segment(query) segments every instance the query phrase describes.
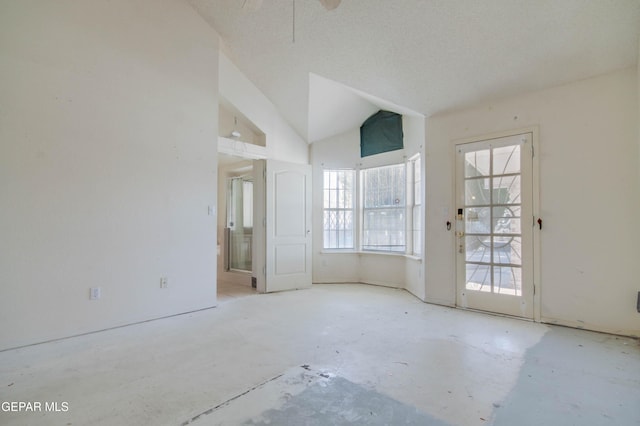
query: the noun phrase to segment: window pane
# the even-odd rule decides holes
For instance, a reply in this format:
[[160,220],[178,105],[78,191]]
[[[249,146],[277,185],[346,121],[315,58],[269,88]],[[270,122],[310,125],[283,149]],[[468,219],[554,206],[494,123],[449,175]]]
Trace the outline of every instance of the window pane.
[[466,289],[487,292],[491,292],[491,265],[482,265],[470,263],[466,263]]
[[413,159],[411,160],[412,168],[412,181],[409,182],[409,188],[412,188],[412,198],[411,213],[412,221],[411,225],[412,245],[412,254],[419,256],[422,254],[422,226],[421,222],[422,214],[421,203],[422,205],[421,172],[421,160],[419,154]]
[[486,150],[476,151],[465,153],[465,177],[469,177],[488,176],[490,173],[490,150],[488,149]]
[[395,207],[404,207],[405,203],[405,166],[403,164],[368,169],[363,171],[364,203],[364,208]]
[[413,253],[419,256],[422,252],[422,247],[421,212],[421,206],[418,205],[413,207]]
[[490,211],[491,211],[489,207],[474,207],[465,209],[465,233],[470,234],[490,234],[490,220],[491,222]]
[[514,237],[496,236],[494,239],[494,250],[493,248],[494,263],[501,264],[518,265],[522,265],[521,252],[522,247],[521,237]]
[[493,174],[497,175],[515,173],[520,173],[520,145],[514,145],[493,149]]
[[353,208],[353,201],[354,193],[353,189],[354,185],[354,177],[355,173],[353,171],[349,171],[349,173],[343,173],[340,175],[339,186],[342,191],[341,192],[340,204],[339,207],[349,209]]
[[354,234],[353,229],[354,225],[353,220],[354,215],[353,206],[353,186],[355,170],[324,170],[323,225],[323,247],[329,249],[350,249],[354,248]]
[[491,236],[465,236],[465,254],[466,252],[465,260],[470,262],[489,263],[491,262],[491,254],[490,250],[491,246]]
[[363,249],[368,250],[375,250],[394,251],[405,252],[405,211],[403,207],[402,209],[369,209],[364,211],[363,226]]
[[476,205],[489,205],[491,202],[489,188],[490,178],[482,178],[480,179],[469,179],[465,180],[465,204],[469,206]]
[[338,191],[334,189],[330,189],[329,192],[329,205],[326,207],[330,208],[334,208],[338,206],[337,205]]
[[362,246],[363,250],[377,250],[384,251],[405,252],[406,248],[406,182],[405,177],[406,169],[404,164],[367,169],[362,172],[363,182],[363,225]]
[[494,266],[494,292],[497,293],[518,296],[522,296],[522,269],[519,267],[502,267]]
[[493,208],[493,232],[497,234],[521,234],[521,207],[517,205],[513,205],[509,206],[501,206]]
[[497,176],[493,178],[493,187],[494,195],[493,204],[513,204],[521,202],[521,180],[519,175],[513,176]]
[[422,205],[421,182],[421,162],[420,157],[414,161],[414,205]]

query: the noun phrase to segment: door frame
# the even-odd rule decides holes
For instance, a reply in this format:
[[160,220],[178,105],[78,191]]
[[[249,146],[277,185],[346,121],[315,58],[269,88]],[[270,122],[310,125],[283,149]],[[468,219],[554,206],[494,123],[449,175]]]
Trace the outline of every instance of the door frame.
[[228,190],[227,179],[235,176],[239,176],[245,174],[252,174],[253,160],[249,158],[241,157],[237,157],[237,163],[225,164],[220,164],[220,158],[218,155],[218,165],[216,173],[217,179],[216,225],[219,253],[216,260],[218,265],[216,275],[216,283],[222,281],[251,287],[251,271],[229,270],[225,270],[226,256],[225,228],[227,227],[227,216]]
[[[534,294],[533,295],[533,321],[541,322],[541,296],[542,292],[541,279],[541,234],[542,230],[537,228],[536,220],[541,217],[540,202],[540,185],[539,160],[540,156],[539,141],[539,126],[534,126],[526,127],[451,140],[450,145],[452,172],[451,212],[455,215],[457,208],[457,169],[456,165],[457,157],[456,149],[457,145],[478,142],[530,133],[533,152],[532,161],[532,213],[531,224],[534,228],[532,233],[533,243],[532,252],[533,262],[532,269]],[[455,297],[455,306],[459,307],[457,283],[458,283],[457,240],[455,229],[451,234],[451,244],[453,260],[453,289]],[[497,315],[503,315],[499,313],[491,313]]]
[[[310,288],[312,284],[312,214],[312,166],[307,164],[290,163],[278,160],[266,159],[254,161],[254,215],[253,244],[254,252],[253,275],[256,279],[256,288],[259,293],[265,293],[298,289]],[[276,224],[277,195],[275,188],[277,175],[284,171],[289,172],[293,170],[297,174],[303,173],[304,177],[305,192],[304,207],[304,228],[300,234],[292,235],[278,235]],[[289,246],[293,243],[299,245],[304,243],[305,249],[304,272],[278,273],[277,269],[278,265],[276,251],[278,247]],[[286,255],[281,259],[287,259]]]

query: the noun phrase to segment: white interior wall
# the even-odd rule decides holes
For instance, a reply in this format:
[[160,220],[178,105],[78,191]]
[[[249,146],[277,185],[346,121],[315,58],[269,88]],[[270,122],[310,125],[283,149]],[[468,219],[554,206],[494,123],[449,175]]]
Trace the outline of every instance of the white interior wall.
[[[33,343],[216,305],[215,218],[208,215],[208,207],[216,204],[216,149],[218,105],[218,35],[183,1],[168,0],[44,1],[6,1],[0,3],[0,235],[0,349]],[[89,301],[89,287],[102,287],[102,299]],[[168,277],[168,289],[160,289],[160,277]]]
[[[218,124],[219,128],[219,136],[237,141],[241,141],[250,144],[261,146],[265,146],[264,134],[253,127],[250,123],[246,123],[244,118],[240,114],[236,114],[221,104],[219,108]],[[241,135],[235,139],[231,134],[234,131],[238,131]]]
[[272,103],[231,61],[222,51],[219,58],[219,80],[220,94],[263,132],[265,133],[266,141],[267,158],[302,164],[309,164],[309,147],[305,139],[298,135],[284,119]]
[[421,260],[402,255],[359,252],[324,251],[322,237],[323,169],[358,168],[365,168],[404,162],[408,158],[417,153],[423,153],[424,133],[424,117],[403,115],[404,149],[362,158],[360,156],[360,132],[358,128],[311,144],[311,160],[313,168],[313,203],[314,219],[313,232],[315,236],[313,244],[313,283],[324,283],[360,282],[407,289],[420,298],[424,298],[424,279],[423,264]]
[[539,125],[540,145],[539,159],[541,216],[544,222],[541,238],[541,311],[542,321],[628,335],[640,335],[640,314],[635,310],[636,295],[640,288],[638,281],[639,227],[636,216],[640,208],[638,121],[638,79],[635,67],[602,76],[429,118],[427,122],[426,180],[427,184],[427,251],[426,255],[427,301],[455,305],[454,234],[445,230],[446,219],[453,221],[454,167],[452,140]]

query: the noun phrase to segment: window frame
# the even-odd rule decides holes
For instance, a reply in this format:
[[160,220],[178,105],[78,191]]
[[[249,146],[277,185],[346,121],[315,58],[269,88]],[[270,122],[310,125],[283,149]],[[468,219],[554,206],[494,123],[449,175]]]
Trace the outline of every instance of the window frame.
[[[363,252],[388,253],[395,254],[407,254],[407,234],[406,230],[407,224],[407,210],[406,206],[407,194],[406,184],[407,180],[407,167],[406,162],[371,167],[360,169],[360,183],[359,187],[361,191],[359,215],[361,220],[360,235],[360,250]],[[385,205],[369,207],[366,206],[365,197],[367,192],[365,175],[371,172],[384,169],[390,169],[397,168],[402,170],[402,180],[404,181],[402,187],[402,199],[398,201],[397,206],[389,203]],[[377,248],[372,244],[365,244],[365,233],[368,231],[365,229],[366,217],[367,212],[377,212],[381,213],[392,210],[401,211],[402,219],[402,225],[390,231],[402,232],[402,244],[397,246],[403,249],[397,250],[381,248]],[[385,245],[380,245],[377,247],[393,247],[392,243]],[[376,192],[379,196],[380,191]]]
[[[384,164],[368,167],[357,166],[353,168],[322,168],[322,250],[326,252],[346,252],[406,256],[423,259],[424,233],[423,227],[424,199],[424,174],[422,168],[422,157],[420,153],[416,153],[403,161]],[[364,173],[368,170],[393,166],[402,166],[404,170],[405,191],[404,196],[404,202],[396,209],[403,209],[404,215],[403,229],[404,235],[404,250],[399,251],[393,250],[364,248],[364,220],[365,211],[376,208],[365,208],[364,197]],[[350,172],[353,176],[352,199],[352,207],[343,209],[325,206],[325,172]],[[353,242],[352,247],[327,247],[325,224],[325,214],[326,210],[337,211],[345,211],[350,210],[352,215],[352,228]],[[390,207],[381,207],[377,209],[386,209]]]
[[408,169],[411,179],[407,179],[407,190],[410,195],[407,200],[407,235],[410,240],[410,244],[408,245],[407,254],[417,257],[422,257],[423,239],[422,219],[423,191],[423,176],[421,164],[422,162],[420,152],[410,157],[407,163]]
[[[356,251],[358,238],[357,233],[357,172],[355,169],[337,168],[328,168],[322,170],[323,181],[322,192],[322,236],[323,234],[322,244],[323,250],[334,251]],[[333,247],[327,246],[326,233],[334,230],[325,228],[325,220],[327,212],[333,212],[337,214],[341,213],[345,214],[351,212],[351,231],[352,235],[351,242],[351,246],[339,247],[341,246]],[[325,206],[326,197],[326,191],[339,190],[339,188],[326,188],[326,173],[351,173],[351,207]],[[335,231],[339,233],[341,231],[346,232],[345,228],[340,229],[336,227]],[[347,191],[343,188],[341,192]],[[339,242],[339,238],[335,239]]]

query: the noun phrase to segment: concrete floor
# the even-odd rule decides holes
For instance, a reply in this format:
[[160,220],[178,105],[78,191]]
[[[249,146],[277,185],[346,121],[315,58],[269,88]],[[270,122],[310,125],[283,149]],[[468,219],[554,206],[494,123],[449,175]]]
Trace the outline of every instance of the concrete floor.
[[401,290],[361,285],[314,285],[311,290],[231,298],[213,309],[24,348],[0,352],[0,402],[42,402],[42,412],[0,412],[0,425],[271,425],[378,424],[505,425],[640,425],[640,347],[637,340],[428,305]]

